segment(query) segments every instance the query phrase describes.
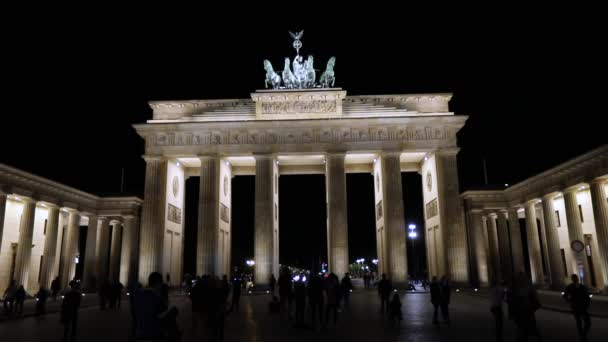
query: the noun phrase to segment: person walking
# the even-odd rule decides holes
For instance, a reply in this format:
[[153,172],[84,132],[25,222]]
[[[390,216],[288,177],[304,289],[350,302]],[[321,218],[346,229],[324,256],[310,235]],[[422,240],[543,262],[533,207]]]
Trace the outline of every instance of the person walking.
[[35,312],[37,316],[44,315],[46,312],[46,305],[49,294],[49,291],[43,286],[45,285],[41,285],[39,290],[36,294],[35,296],[37,301],[36,304],[35,308]]
[[334,273],[330,273],[328,277],[325,280],[325,287],[327,302],[325,314],[325,322],[324,327],[327,327],[330,317],[329,319],[330,314],[333,314],[333,322],[334,326],[337,322],[338,317],[338,309],[340,297],[340,285],[338,277]]
[[275,292],[276,285],[277,281],[274,275],[275,274],[271,274],[269,282],[269,288],[271,297],[272,296],[274,296]]
[[341,287],[342,298],[344,299],[344,303],[345,307],[349,307],[349,301],[350,293],[353,289],[351,278],[349,273],[345,273],[340,285]]
[[433,276],[429,287],[430,288],[431,304],[432,304],[434,308],[433,319],[433,324],[437,325],[439,324],[438,317],[438,310],[440,306],[441,302],[441,288],[436,276]]
[[448,276],[443,276],[440,282],[440,292],[441,296],[440,307],[443,319],[445,324],[450,325],[449,307],[451,296],[451,285]]
[[60,291],[60,284],[59,277],[57,277],[51,281],[51,293],[53,298],[53,302],[57,300],[57,296]]
[[393,326],[398,325],[400,325],[400,323],[403,318],[401,309],[402,305],[400,298],[398,294],[399,293],[394,293],[393,297],[390,303],[389,318],[390,321]]
[[392,290],[392,284],[390,280],[388,280],[385,273],[382,273],[381,279],[378,283],[378,290],[379,296],[381,300],[381,314],[385,314],[389,309],[389,300],[390,294]]
[[3,306],[4,308],[5,313],[9,316],[11,316],[13,312],[14,308],[14,304],[16,293],[18,289],[16,285],[16,281],[12,280],[9,285],[4,292],[3,296],[4,300]]
[[490,310],[494,318],[495,322],[495,335],[498,342],[503,342],[503,323],[504,319],[503,310],[503,302],[505,301],[506,293],[506,282],[502,281],[490,289]]
[[69,285],[70,289],[65,293],[61,308],[60,319],[64,327],[63,342],[74,341],[76,337],[77,324],[78,318],[78,310],[80,306],[82,294],[79,287],[79,283],[75,281],[71,281]]
[[23,310],[24,302],[26,298],[26,292],[22,284],[18,289],[15,294],[15,313],[21,315],[23,314]]
[[231,310],[234,311],[239,312],[240,308],[240,302],[241,292],[242,286],[240,277],[236,276],[233,278],[232,285],[232,297]]
[[518,342],[528,341],[528,336],[535,336],[537,340],[541,341],[541,336],[536,323],[535,313],[540,307],[540,303],[538,299],[538,294],[525,274],[522,272],[513,278],[512,283],[506,294],[510,319],[514,320],[516,327],[516,338]]
[[587,336],[591,326],[591,322],[588,310],[590,303],[590,297],[588,289],[584,285],[580,283],[578,276],[572,273],[571,278],[572,283],[567,286],[562,297],[570,304],[575,319],[579,338],[583,341],[588,341]]
[[317,314],[319,323],[321,325],[323,321],[323,309],[324,303],[323,290],[323,286],[321,278],[316,274],[312,273],[308,285],[308,295],[310,307],[311,317],[312,318],[311,323],[312,329],[315,330],[317,325]]
[[307,293],[306,284],[306,278],[304,274],[300,274],[296,279],[297,279],[294,283],[295,308],[296,327],[304,327],[304,318],[306,307],[306,291]]

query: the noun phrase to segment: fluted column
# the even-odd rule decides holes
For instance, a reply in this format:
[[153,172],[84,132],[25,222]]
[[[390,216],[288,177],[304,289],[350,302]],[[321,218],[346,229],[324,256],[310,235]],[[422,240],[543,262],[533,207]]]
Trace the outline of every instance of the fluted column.
[[[578,188],[569,188],[564,193],[564,199],[566,215],[568,227],[568,235],[570,244],[575,241],[580,241],[584,246],[585,242],[579,210],[577,196]],[[578,267],[583,266],[584,273],[584,277],[582,277],[581,282],[588,286],[591,286],[591,275],[589,265],[586,257],[586,253],[584,247],[581,252],[576,252],[570,248],[569,249],[577,265],[577,275],[578,273]]]
[[165,205],[167,162],[160,157],[145,157],[146,163],[146,176],[144,192],[144,202],[142,210],[142,221],[140,229],[139,264],[139,282],[145,286],[148,280],[148,276],[153,272],[162,272],[162,265],[165,222]]
[[98,224],[96,246],[96,258],[97,262],[96,266],[97,282],[97,287],[100,287],[108,282],[108,277],[109,265],[108,258],[110,246],[110,234],[109,217],[98,217]]
[[121,254],[122,225],[121,221],[111,221],[112,229],[112,235],[110,251],[110,256],[109,279],[110,283],[113,284],[119,281],[120,264]]
[[200,157],[201,164],[200,175],[199,206],[197,252],[197,274],[215,274],[220,271],[215,269],[218,250],[217,245],[219,229],[218,225],[219,205],[219,184],[220,180],[219,159],[215,156]]
[[36,204],[36,201],[30,198],[23,198],[23,208],[20,225],[18,244],[16,254],[14,274],[14,280],[16,280],[17,285],[23,285],[25,289],[29,287],[27,283],[31,261],[32,244],[34,224]]
[[561,256],[558,233],[555,221],[555,212],[553,199],[555,195],[553,194],[548,194],[542,197],[543,212],[548,253],[551,277],[551,287],[556,290],[560,290],[564,288],[565,284],[565,276]]
[[58,223],[59,219],[59,207],[51,204],[47,204],[48,212],[44,247],[43,254],[43,264],[40,273],[40,285],[50,289],[50,283],[56,275],[52,273],[57,254]]
[[89,215],[88,218],[89,220],[87,230],[87,236],[86,243],[84,260],[83,281],[83,289],[93,289],[97,286],[96,283],[97,278],[96,269],[96,251],[97,239],[98,217],[95,215]]
[[328,211],[327,230],[328,228],[328,248],[329,270],[338,275],[341,279],[348,270],[348,235],[347,216],[346,179],[344,163],[345,153],[331,153],[326,155],[326,184]]
[[271,155],[255,155],[256,164],[255,187],[255,222],[254,253],[255,261],[254,274],[256,283],[262,287],[268,286],[270,276],[274,268],[274,260],[273,253],[274,249],[273,218],[273,209],[274,201],[272,189],[275,158]]
[[7,194],[5,193],[0,189],[0,253],[1,251],[2,241],[3,237],[4,225],[6,208]]
[[66,287],[75,275],[75,267],[76,269],[75,259],[78,254],[80,214],[77,210],[72,209],[68,209],[68,223],[65,241],[65,253],[62,261],[63,265],[62,269],[62,273],[60,277],[62,287]]
[[403,196],[401,177],[400,152],[384,152],[382,156],[383,177],[382,177],[385,211],[385,225],[388,247],[388,265],[390,277],[393,282],[400,283],[407,281],[408,271],[406,241]]
[[484,225],[482,211],[473,209],[469,213],[469,217],[471,225],[471,236],[472,248],[473,250],[471,254],[473,260],[471,260],[473,267],[475,268],[477,279],[472,279],[482,284],[487,285],[489,281],[488,270],[488,257],[486,253],[485,242],[485,236],[483,230]]
[[518,209],[516,208],[510,208],[508,213],[509,217],[509,230],[511,245],[511,251],[513,266],[513,271],[517,274],[521,272],[525,272],[523,248],[521,237],[521,230],[519,222]]
[[498,247],[500,258],[501,276],[506,280],[511,278],[512,272],[512,267],[510,247],[509,238],[509,229],[507,223],[507,211],[499,211],[497,215],[497,227]]
[[606,179],[596,179],[590,182],[590,187],[596,234],[597,235],[596,239],[598,246],[597,257],[593,259],[597,263],[602,274],[597,276],[603,278],[604,292],[608,292],[608,208],[605,187]]
[[538,285],[542,285],[544,282],[543,268],[542,263],[541,248],[539,238],[537,223],[536,210],[535,206],[536,200],[529,201],[525,203],[526,232],[531,274],[533,284]]
[[488,242],[489,254],[491,262],[492,276],[490,281],[494,284],[499,283],[503,278],[501,271],[501,266],[497,233],[496,214],[489,214],[487,218]]
[[139,231],[137,224],[138,220],[137,216],[132,215],[128,215],[123,217],[124,224],[123,225],[122,242],[120,262],[120,282],[126,286],[131,286],[135,284],[137,280],[137,246],[138,238],[137,234]]

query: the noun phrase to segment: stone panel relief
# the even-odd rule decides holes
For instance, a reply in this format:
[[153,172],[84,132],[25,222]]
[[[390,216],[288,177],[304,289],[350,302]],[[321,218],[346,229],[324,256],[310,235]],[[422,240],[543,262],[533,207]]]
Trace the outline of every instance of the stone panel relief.
[[430,201],[431,202],[426,203],[426,211],[425,209],[426,214],[426,218],[427,220],[434,217],[438,214],[437,200],[436,198]]
[[377,203],[376,208],[376,220],[378,220],[382,218],[382,199],[381,201]]
[[168,214],[167,218],[168,220],[178,224],[181,224],[182,218],[181,209],[171,204],[168,204]]
[[228,223],[230,222],[230,211],[228,207],[222,203],[219,204],[221,205],[220,212],[220,219],[225,222]]

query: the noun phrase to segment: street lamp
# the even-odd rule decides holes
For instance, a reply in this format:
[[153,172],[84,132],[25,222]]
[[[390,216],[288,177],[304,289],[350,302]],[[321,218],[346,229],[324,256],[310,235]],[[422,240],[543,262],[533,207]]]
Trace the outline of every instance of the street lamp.
[[412,223],[408,225],[408,227],[409,231],[408,236],[412,242],[412,254],[414,257],[414,277],[416,276],[417,272],[417,258],[415,252],[415,245],[414,240],[417,238],[416,225]]

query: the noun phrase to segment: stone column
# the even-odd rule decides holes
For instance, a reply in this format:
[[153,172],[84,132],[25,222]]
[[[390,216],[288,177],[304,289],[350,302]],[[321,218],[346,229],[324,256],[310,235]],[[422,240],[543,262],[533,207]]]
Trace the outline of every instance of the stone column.
[[273,173],[275,158],[271,155],[255,155],[256,164],[255,187],[255,224],[254,251],[255,263],[254,273],[256,284],[258,284],[263,288],[267,286],[269,282],[270,276],[273,271],[274,262],[273,253],[274,248],[273,225],[273,205],[274,205],[272,188],[273,180]]
[[521,230],[519,222],[518,209],[516,208],[510,208],[508,213],[509,217],[509,229],[511,245],[511,251],[513,266],[513,271],[517,274],[521,272],[526,272],[524,261],[523,247],[521,237]]
[[96,215],[89,215],[88,219],[89,219],[87,230],[87,236],[84,260],[83,281],[83,288],[89,290],[95,289],[97,285],[96,282],[97,278],[96,269],[96,259],[97,251],[96,253],[98,218]]
[[540,226],[540,236],[541,252],[543,257],[544,283],[549,285],[551,281],[551,268],[549,259],[549,255],[547,239],[546,229],[544,221],[544,212],[542,206],[542,202],[541,205],[536,208],[536,212],[537,222]]
[[403,283],[407,281],[408,271],[406,240],[403,197],[401,177],[400,152],[386,152],[382,154],[382,182],[384,198],[385,227],[388,247],[388,267],[391,280],[396,283]]
[[165,218],[165,205],[167,162],[160,157],[145,157],[146,163],[146,176],[144,192],[144,202],[142,210],[142,221],[140,229],[139,268],[139,282],[146,287],[148,280],[148,276],[153,272],[162,272],[163,244],[164,240]]
[[120,262],[120,282],[125,286],[133,286],[137,281],[137,255],[138,235],[139,229],[137,216],[131,215],[123,216],[124,223],[123,228],[121,253]]
[[3,236],[4,225],[5,217],[7,194],[5,193],[0,189],[0,251],[1,253],[1,248]]
[[533,284],[538,285],[544,284],[544,279],[542,262],[541,249],[539,240],[539,236],[537,224],[536,210],[535,206],[536,200],[526,202],[525,207],[526,229],[531,275]]
[[342,278],[345,273],[349,272],[348,253],[348,234],[346,192],[346,179],[344,161],[345,153],[331,153],[326,155],[326,183],[328,216],[327,225],[329,270]]
[[21,285],[25,288],[29,288],[27,284],[31,259],[32,245],[34,224],[36,205],[36,201],[30,198],[23,198],[23,209],[20,224],[18,244],[16,254],[14,273],[14,280],[16,280],[17,286]]
[[120,221],[111,221],[112,229],[112,235],[110,252],[110,256],[109,279],[111,285],[120,280],[119,279],[121,252],[122,226],[122,224]]
[[57,252],[58,223],[59,219],[59,207],[53,204],[47,204],[48,213],[44,246],[43,253],[43,263],[40,272],[40,285],[50,289],[50,284],[56,275],[53,272],[53,268],[55,263]]
[[500,257],[500,263],[502,279],[507,280],[511,278],[512,272],[512,267],[510,246],[509,239],[509,229],[507,223],[506,211],[500,210],[497,215],[497,226],[498,248],[499,253]]
[[62,288],[67,287],[70,281],[74,278],[76,265],[75,259],[78,254],[79,233],[80,223],[80,215],[78,211],[74,209],[68,209],[68,223],[65,241],[65,255],[62,261],[63,265],[62,269],[62,273],[60,276],[61,284]]
[[205,156],[200,158],[201,163],[200,176],[199,205],[197,251],[197,274],[215,274],[220,271],[215,269],[217,255],[218,236],[219,194],[219,184],[220,180],[219,159],[215,156]]
[[469,212],[469,217],[470,221],[472,250],[471,256],[473,260],[471,260],[473,268],[474,267],[478,278],[473,280],[480,283],[480,284],[487,285],[489,281],[488,270],[488,259],[485,246],[485,236],[483,233],[484,222],[481,210],[474,209]]
[[565,276],[563,268],[563,264],[561,258],[561,253],[558,234],[555,221],[555,212],[553,199],[555,195],[553,193],[543,196],[542,199],[543,211],[549,261],[551,277],[551,288],[555,290],[560,290],[564,288],[565,284]]
[[596,179],[590,182],[590,187],[592,202],[596,232],[596,239],[598,246],[597,257],[594,257],[594,260],[603,274],[595,276],[602,277],[604,286],[604,292],[608,292],[608,207],[606,197],[605,185],[606,179]]
[[469,284],[468,264],[468,250],[466,232],[464,221],[464,211],[462,205],[462,201],[460,197],[457,164],[457,149],[440,151],[435,154],[437,177],[437,183],[438,201],[441,218],[441,224],[444,236],[445,246],[446,250],[444,263],[447,263],[449,272],[453,282],[463,284]]
[[[572,244],[572,242],[577,240],[583,243],[583,247],[585,244],[584,236],[580,216],[577,197],[578,188],[569,188],[564,193],[564,199],[566,215],[568,227],[569,242]],[[568,248],[577,265],[576,273],[580,275],[577,268],[583,265],[584,277],[581,282],[588,286],[591,286],[591,277],[590,268],[587,259],[585,249],[578,253],[571,249],[573,248]]]
[[499,283],[503,278],[501,271],[501,266],[497,233],[496,214],[489,214],[487,218],[488,240],[489,254],[491,262],[492,277],[491,280],[492,284]]
[[[97,284],[98,288],[108,282],[108,273],[109,269],[108,264],[108,254],[110,247],[110,236],[109,217],[98,217],[98,225],[96,247],[96,257],[97,263],[96,267],[97,279]],[[147,284],[147,280],[146,282],[141,285]]]

